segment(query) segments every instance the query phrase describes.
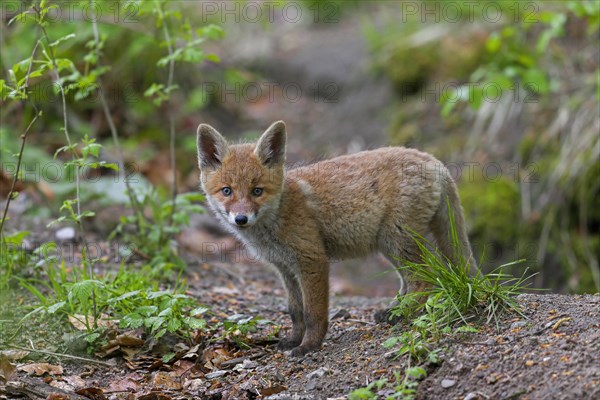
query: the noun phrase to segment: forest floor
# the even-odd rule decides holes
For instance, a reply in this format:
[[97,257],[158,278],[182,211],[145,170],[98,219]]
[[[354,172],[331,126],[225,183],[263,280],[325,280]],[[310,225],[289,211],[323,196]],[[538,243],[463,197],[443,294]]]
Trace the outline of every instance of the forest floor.
[[[286,311],[285,293],[274,272],[256,263],[218,261],[198,262],[198,258],[190,257],[190,266],[185,273],[190,294],[215,311],[208,324],[215,325],[236,314],[239,321],[257,316],[272,323],[256,322],[254,332],[243,334],[219,330],[196,337],[196,346],[183,343],[179,338],[167,337],[157,343],[142,337],[140,332],[123,332],[108,346],[92,354],[68,341],[68,335],[60,335],[46,322],[38,325],[32,319],[7,344],[5,336],[0,366],[0,378],[12,375],[9,382],[3,386],[0,379],[0,399],[195,399],[344,399],[354,390],[380,379],[394,380],[395,374],[403,372],[407,365],[407,356],[397,357],[394,350],[381,346],[385,340],[407,328],[401,324],[394,328],[372,322],[374,313],[389,303],[389,298],[332,295],[329,332],[321,351],[301,358],[294,358],[276,349],[277,339],[291,327]],[[440,362],[423,364],[428,376],[418,385],[417,399],[600,399],[600,295],[522,294],[518,298],[526,318],[516,315],[502,315],[498,327],[493,324],[480,324],[477,333],[452,333],[438,343],[441,353]],[[38,350],[81,356],[77,359],[21,350],[33,346]],[[377,398],[385,398],[394,392],[389,384],[376,393]],[[178,355],[167,363],[160,357],[175,350]],[[28,361],[21,360],[28,353]]]

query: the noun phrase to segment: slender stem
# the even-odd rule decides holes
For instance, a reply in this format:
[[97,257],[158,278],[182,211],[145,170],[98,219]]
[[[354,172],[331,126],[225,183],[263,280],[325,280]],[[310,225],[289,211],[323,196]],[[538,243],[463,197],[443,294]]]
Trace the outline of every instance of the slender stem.
[[[125,165],[124,157],[117,129],[115,125],[103,91],[100,87],[98,91],[104,115],[109,127],[115,148],[116,148],[119,161],[121,167],[118,172],[125,184],[127,193],[132,209],[137,216],[136,221],[138,230],[141,234],[141,224],[144,218],[141,205],[139,203],[131,186],[126,174],[124,173]],[[97,20],[95,17],[92,21],[92,25],[98,63],[99,66],[100,54],[100,38]],[[102,78],[97,78],[100,83]],[[90,0],[90,4],[92,4],[93,0]]]
[[[41,115],[34,103],[31,103],[36,113],[35,117],[31,121],[25,131],[21,136],[21,144],[18,156],[17,164],[10,191],[9,191],[2,218],[0,221],[0,235],[2,235],[8,211],[13,195],[20,170],[27,136],[32,126]],[[29,84],[29,80],[32,69],[35,54],[40,44],[40,40],[37,40],[30,57],[30,61],[24,84],[24,90],[27,91]]]
[[[173,112],[171,105],[170,94],[167,104],[168,107],[167,112],[169,122],[170,142],[170,166],[173,174],[172,191],[172,197],[171,199],[172,205],[168,221],[168,226],[172,226],[173,222],[174,214],[176,210],[176,198],[178,190],[177,183],[176,155],[175,152],[175,130]],[[163,19],[162,23],[164,35],[169,55],[170,55],[167,85],[167,89],[170,90],[173,84],[175,61],[173,57],[173,47],[167,24],[166,18],[163,16],[160,4],[156,4]]]
[[8,211],[11,200],[12,199],[19,173],[22,161],[27,135],[33,125],[36,121],[41,115],[41,112],[38,112],[29,124],[25,132],[21,136],[21,144],[17,162],[16,170],[13,179],[11,187],[7,199],[3,213],[2,219],[0,221],[0,235],[2,234]]
[[[38,24],[48,45],[49,55],[52,62],[55,78],[55,82],[58,86],[61,94],[64,131],[66,140],[73,160],[77,160],[79,158],[75,149],[73,149],[68,128],[68,120],[66,102],[66,97],[63,85],[60,82],[60,75],[53,48],[47,32],[45,28],[42,24]],[[79,218],[75,220],[80,232],[80,237],[85,255],[82,260],[84,264],[90,268],[90,275],[93,275],[93,265],[89,261],[87,255],[87,243],[85,237],[85,233],[82,219]],[[81,217],[80,184],[80,179],[79,175],[80,169],[80,165],[76,164],[75,170],[76,186],[77,215]],[[33,8],[38,15],[38,18],[42,19],[40,10],[34,6]]]

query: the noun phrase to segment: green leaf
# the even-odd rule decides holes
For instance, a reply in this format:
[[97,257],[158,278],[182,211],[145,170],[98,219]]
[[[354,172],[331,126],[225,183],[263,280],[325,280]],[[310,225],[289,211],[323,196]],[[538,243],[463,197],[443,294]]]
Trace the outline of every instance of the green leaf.
[[148,317],[149,317],[155,314],[158,310],[156,306],[142,306],[135,309],[135,312],[143,316]]
[[119,325],[124,328],[131,328],[136,329],[142,327],[144,324],[145,318],[139,314],[135,313],[131,313],[131,314],[126,315],[122,318],[120,323]]
[[212,40],[216,40],[221,38],[224,37],[224,32],[223,28],[217,25],[211,24],[207,25],[207,26],[200,28],[196,30],[197,35],[201,37],[205,37]]
[[62,42],[70,39],[75,37],[76,35],[73,33],[66,35],[49,44],[51,47],[55,47]]
[[219,56],[215,54],[211,53],[207,54],[206,54],[204,58],[209,61],[216,63],[221,63],[221,60]]
[[15,21],[17,20],[22,23],[28,21],[32,21],[37,22],[37,17],[33,11],[29,10],[23,12],[18,14],[9,20],[8,25],[9,26]]
[[61,302],[56,303],[46,309],[49,314],[54,314],[64,306],[66,305],[66,303],[65,301],[61,301]]
[[206,327],[207,323],[205,319],[189,318],[188,318],[186,322],[188,326],[192,329],[203,329]]
[[56,59],[56,62],[59,72],[63,70],[68,70],[74,72],[78,72],[75,67],[73,62],[69,59],[65,58],[58,58],[60,59]]
[[426,371],[421,367],[413,367],[406,369],[405,374],[413,379],[418,380],[425,378],[427,375]]
[[469,100],[470,106],[474,109],[476,110],[480,108],[483,102],[483,91],[481,87],[470,87]]
[[525,70],[523,78],[523,82],[527,89],[531,89],[537,93],[542,94],[547,94],[549,91],[549,82],[546,75],[544,71],[536,68]]
[[393,347],[398,343],[399,339],[399,337],[391,337],[389,338],[383,342],[382,346],[385,348],[389,348]]
[[180,320],[177,318],[172,318],[174,319],[170,319],[167,324],[167,330],[170,332],[175,332],[180,329],[181,325],[182,325]]
[[500,49],[502,42],[500,37],[497,32],[493,32],[489,37],[486,42],[486,47],[487,51],[491,53],[495,53]]
[[160,328],[162,327],[165,322],[165,320],[164,318],[156,317],[152,317],[148,319],[147,324],[149,323],[151,328],[151,331],[156,331]]
[[210,308],[202,306],[203,307],[199,307],[190,311],[190,315],[193,316],[201,315],[207,312],[208,311],[210,311]]
[[82,280],[84,281],[77,282],[72,285],[68,295],[69,301],[75,299],[82,303],[86,303],[90,301],[93,293],[95,289],[99,289],[105,286],[101,281],[95,280]]
[[28,231],[21,231],[10,235],[4,236],[3,238],[3,242],[17,245],[17,246],[22,244],[24,238],[28,236],[31,233]]
[[81,218],[86,217],[93,217],[97,214],[93,211],[87,210],[88,211],[83,211],[80,215]]
[[188,62],[194,63],[198,63],[202,62],[205,58],[204,56],[204,52],[202,50],[193,48],[186,48],[183,52],[182,56],[182,60]]
[[11,93],[11,88],[7,85],[4,79],[0,79],[0,97],[2,100],[6,100],[8,98],[10,91]]
[[364,388],[360,388],[355,390],[349,394],[349,400],[367,400],[376,399],[377,397],[370,389]]

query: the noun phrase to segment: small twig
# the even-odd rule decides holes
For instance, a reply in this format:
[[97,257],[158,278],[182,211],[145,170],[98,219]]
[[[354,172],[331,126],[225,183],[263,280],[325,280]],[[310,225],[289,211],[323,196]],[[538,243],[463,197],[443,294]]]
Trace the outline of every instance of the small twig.
[[91,363],[110,368],[114,367],[113,364],[97,360],[76,356],[65,354],[57,353],[49,351],[44,350],[40,350],[33,348],[28,348],[15,345],[11,345],[10,348],[24,351],[28,351],[41,354],[63,358],[66,358],[86,362]]
[[220,364],[220,368],[225,368],[232,367],[238,364],[243,363],[244,360],[251,360],[258,359],[268,354],[268,353],[264,352],[260,352],[260,353],[255,354],[244,357],[239,357],[224,361],[224,362]]
[[356,319],[349,318],[347,319],[339,319],[342,321],[346,321],[350,322],[359,323],[364,325],[368,325],[372,326],[377,325],[376,323],[371,321],[367,321]]

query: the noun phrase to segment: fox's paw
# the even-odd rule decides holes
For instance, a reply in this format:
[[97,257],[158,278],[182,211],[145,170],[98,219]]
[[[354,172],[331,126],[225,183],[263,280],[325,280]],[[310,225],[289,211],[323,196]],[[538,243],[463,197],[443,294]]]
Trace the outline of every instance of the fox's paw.
[[278,348],[281,350],[288,350],[293,349],[300,345],[302,339],[297,339],[293,337],[285,337],[280,340],[278,344]]
[[390,308],[386,308],[388,309],[384,309],[376,311],[374,315],[374,319],[376,323],[383,324],[395,325],[399,323],[402,319],[401,317],[393,314]]
[[300,345],[300,346],[293,348],[290,353],[291,357],[302,357],[307,354],[315,351],[319,350],[320,346],[314,346]]

